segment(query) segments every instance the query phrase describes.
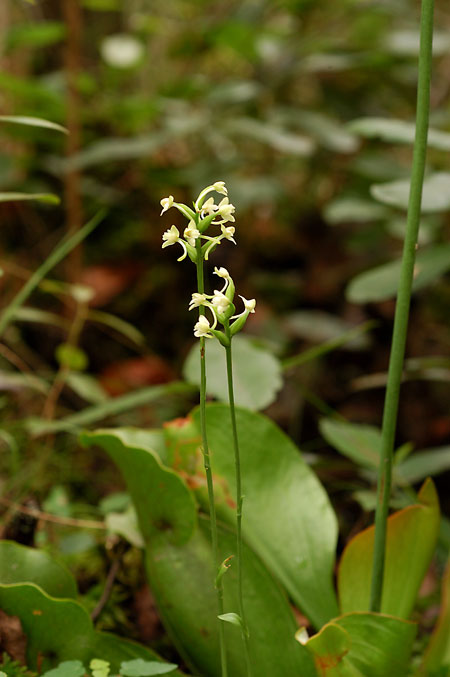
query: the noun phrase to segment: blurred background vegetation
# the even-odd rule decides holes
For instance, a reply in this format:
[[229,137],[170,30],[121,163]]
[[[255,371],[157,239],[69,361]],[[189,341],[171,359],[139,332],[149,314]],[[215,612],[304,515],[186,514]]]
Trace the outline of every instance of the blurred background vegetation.
[[[316,360],[285,370],[284,385],[268,412],[307,451],[331,493],[347,533],[355,524],[355,510],[365,524],[363,491],[368,482],[318,436],[318,418],[332,412],[356,422],[379,425],[394,308],[392,297],[379,300],[369,294],[353,297],[348,286],[357,274],[400,257],[405,221],[404,212],[372,198],[372,185],[409,177],[412,146],[385,132],[367,133],[351,121],[368,117],[414,122],[417,70],[419,1],[413,0],[3,0],[0,4],[1,114],[36,116],[67,126],[68,137],[51,130],[1,123],[0,190],[59,194],[60,206],[28,202],[4,203],[0,212],[1,306],[5,306],[66,233],[74,232],[103,206],[108,214],[92,235],[43,282],[2,338],[0,353],[4,457],[4,491],[15,500],[37,494],[48,510],[92,516],[92,507],[118,481],[102,457],[75,451],[74,439],[46,437],[31,441],[19,423],[28,416],[52,419],[140,388],[182,379],[182,365],[193,343],[193,316],[186,310],[195,279],[190,262],[176,263],[174,250],[161,251],[161,233],[181,216],[171,212],[160,219],[160,199],[172,193],[178,201],[189,203],[207,183],[224,179],[236,209],[236,246],[227,243],[212,256],[211,265],[225,265],[233,274],[240,294],[257,300],[257,310],[246,332],[282,360],[345,333],[349,328],[374,320],[371,329]],[[398,441],[420,448],[448,444],[450,433],[448,412],[450,279],[442,276],[414,298],[408,347],[409,367],[400,412]],[[431,125],[450,133],[450,8],[446,0],[437,0]],[[196,400],[193,394],[139,407],[116,417],[113,422],[156,427],[169,417],[185,414]],[[441,245],[449,239],[449,213],[424,215],[420,246]],[[429,166],[440,172],[450,171],[447,136],[429,151]],[[64,359],[57,346],[72,345],[69,361],[78,360],[76,373],[64,373]],[[86,468],[97,473],[95,486],[86,486]],[[351,491],[361,490],[357,505]],[[439,479],[445,490],[448,473]],[[442,270],[450,268],[448,252]]]

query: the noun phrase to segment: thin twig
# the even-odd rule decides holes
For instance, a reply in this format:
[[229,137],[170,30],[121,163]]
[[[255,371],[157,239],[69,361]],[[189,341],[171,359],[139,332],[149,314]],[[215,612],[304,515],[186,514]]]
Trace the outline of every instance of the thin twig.
[[104,530],[108,530],[105,522],[72,518],[54,515],[50,513],[44,512],[37,509],[27,508],[4,497],[0,497],[0,503],[13,510],[40,520],[78,528],[86,528]]
[[111,593],[114,582],[120,567],[121,562],[118,556],[113,562],[110,568],[106,579],[104,588],[101,596],[97,604],[91,613],[91,620],[95,621],[101,613],[108,600]]

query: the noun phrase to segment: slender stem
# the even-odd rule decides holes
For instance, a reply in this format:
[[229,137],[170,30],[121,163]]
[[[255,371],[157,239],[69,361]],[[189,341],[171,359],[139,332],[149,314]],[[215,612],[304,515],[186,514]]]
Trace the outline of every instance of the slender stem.
[[393,451],[396,429],[401,379],[403,367],[417,240],[420,218],[423,182],[426,158],[430,94],[434,0],[422,0],[421,29],[415,141],[406,230],[395,315],[382,427],[382,445],[378,481],[378,496],[375,520],[375,535],[370,608],[372,612],[379,612],[381,608],[385,558],[387,522],[391,484]]
[[225,348],[226,355],[228,390],[230,411],[235,463],[236,499],[236,531],[237,535],[236,544],[236,548],[238,576],[238,594],[239,614],[241,618],[247,670],[247,675],[251,677],[252,673],[249,649],[249,634],[245,614],[243,599],[243,569],[242,546],[242,513],[243,499],[241,475],[241,468],[239,444],[236,419],[232,366],[232,339],[229,327],[229,320],[224,324],[225,332],[229,340],[228,346]]
[[[216,512],[214,494],[214,490],[206,426],[206,374],[205,351],[205,338],[200,338],[200,415],[202,442],[202,448],[205,472],[207,481],[211,529],[211,537],[214,563],[216,575],[220,566]],[[225,625],[220,619],[218,621],[221,668],[221,673],[222,677],[227,677],[228,673],[225,639]],[[197,239],[197,261],[196,265],[197,271],[197,283],[198,293],[204,293],[203,257],[201,251],[200,238]],[[218,615],[224,614],[223,587],[223,583],[221,577],[216,583]],[[204,308],[199,305],[199,315],[204,314]]]

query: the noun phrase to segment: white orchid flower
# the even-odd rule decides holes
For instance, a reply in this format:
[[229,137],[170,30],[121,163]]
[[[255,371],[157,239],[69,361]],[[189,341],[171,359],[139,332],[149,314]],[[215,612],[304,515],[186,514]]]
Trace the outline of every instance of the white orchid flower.
[[226,196],[228,193],[226,186],[224,181],[218,181],[211,185],[215,191]]
[[213,214],[217,212],[218,208],[218,207],[215,203],[213,197],[209,197],[205,202],[201,208],[200,213],[201,218],[204,218]]
[[250,313],[255,313],[256,301],[255,299],[246,300],[243,296],[239,295],[243,302],[244,303],[245,311],[247,311]]
[[255,313],[256,301],[255,299],[251,299],[249,300],[245,299],[242,295],[238,295],[242,300],[244,304],[244,311],[241,313],[232,317],[232,318],[229,319],[236,319],[241,317],[247,314],[247,315],[251,313]]
[[175,225],[172,225],[171,228],[164,232],[162,238],[164,242],[161,248],[165,248],[174,244],[180,240],[180,235],[179,231]]
[[174,200],[174,198],[171,194],[169,197],[161,199],[160,203],[162,207],[161,215],[173,206]]
[[228,281],[231,279],[231,275],[225,267],[219,267],[218,269],[217,265],[214,269],[214,273],[223,279],[224,279]]
[[227,288],[231,280],[231,277],[227,269],[223,267],[217,268],[216,266],[214,269],[214,274],[218,275],[221,278],[225,280],[225,282],[224,286],[221,291],[223,294]]
[[222,223],[230,221],[234,223],[235,219],[233,215],[235,211],[235,206],[229,202],[228,197],[224,197],[221,201],[217,207],[216,211],[220,215],[222,219]]
[[208,302],[207,299],[208,298],[206,294],[200,293],[193,293],[192,296],[191,300],[189,304],[189,311],[195,308],[203,305]]
[[228,309],[231,303],[231,301],[227,298],[223,292],[214,289],[214,294],[212,298],[212,305],[218,314],[221,315],[225,313]]
[[198,321],[194,327],[194,336],[198,338],[213,338],[213,336],[210,332],[215,325],[211,327],[209,322],[205,316],[201,315]]
[[183,236],[192,247],[195,247],[196,241],[200,235],[200,231],[195,227],[195,223],[191,220],[188,225],[184,231]]
[[174,244],[178,242],[182,246],[184,253],[181,257],[176,260],[180,261],[187,257],[187,251],[185,242],[181,239],[179,231],[174,224],[171,228],[164,232],[162,238],[164,242],[163,243],[162,248],[165,248]]
[[234,242],[232,243],[237,244],[233,236],[235,232],[235,227],[231,226],[226,227],[226,226],[222,224],[221,227],[221,231],[224,238],[228,240]]
[[[227,189],[225,185],[225,182],[221,181],[217,181],[203,189],[199,195],[194,205],[197,212],[202,210],[203,205],[203,201],[207,194],[213,191],[215,191],[221,194],[226,196],[228,193]],[[211,197],[210,199],[212,202],[213,200]]]

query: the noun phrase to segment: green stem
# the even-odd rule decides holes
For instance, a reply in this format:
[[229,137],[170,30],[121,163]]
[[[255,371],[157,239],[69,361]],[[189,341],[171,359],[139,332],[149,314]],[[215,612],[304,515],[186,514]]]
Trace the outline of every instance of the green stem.
[[[207,481],[211,529],[211,536],[215,573],[218,573],[220,564],[216,512],[214,494],[214,489],[206,427],[206,374],[205,351],[205,338],[200,338],[200,418],[202,441],[202,448],[205,472]],[[222,621],[218,620],[221,672],[222,677],[227,677],[228,673],[225,639],[225,627]],[[197,281],[198,293],[204,293],[203,256],[201,252],[200,237],[197,241]],[[221,577],[215,584],[217,595],[218,616],[224,614],[223,585]],[[199,314],[204,315],[204,307],[199,305]]]
[[245,615],[243,599],[243,569],[242,546],[242,512],[243,500],[241,474],[240,454],[236,418],[233,381],[232,364],[232,338],[229,326],[229,321],[226,321],[224,325],[226,334],[229,341],[228,346],[225,347],[226,355],[228,390],[232,432],[235,461],[236,501],[237,506],[236,511],[236,548],[238,576],[238,597],[239,613],[242,623],[242,632],[245,649],[245,655],[247,671],[247,675],[251,677],[252,673],[249,649],[249,633]]
[[395,314],[382,428],[382,445],[378,481],[378,496],[375,520],[375,535],[370,608],[372,612],[380,612],[381,606],[385,559],[387,524],[391,484],[393,451],[395,438],[400,389],[404,358],[415,260],[415,255],[420,218],[423,182],[426,158],[429,111],[432,49],[434,0],[422,0],[422,7],[416,123],[416,130],[407,220],[406,231]]

